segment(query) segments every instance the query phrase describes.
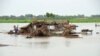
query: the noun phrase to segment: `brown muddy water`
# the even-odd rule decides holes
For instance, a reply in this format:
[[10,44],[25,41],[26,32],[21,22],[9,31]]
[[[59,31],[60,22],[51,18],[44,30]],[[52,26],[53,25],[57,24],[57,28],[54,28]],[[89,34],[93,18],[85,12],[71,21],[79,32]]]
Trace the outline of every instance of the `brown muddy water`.
[[[76,32],[80,32],[82,28],[83,29],[89,29],[93,30],[93,31],[92,35],[91,33],[85,34],[79,34],[80,38],[67,38],[58,36],[54,36],[47,38],[33,38],[29,39],[25,38],[27,36],[17,35],[9,35],[4,32],[7,32],[12,29],[13,29],[13,25],[19,25],[19,27],[27,25],[29,23],[0,23],[0,56],[100,56],[100,26],[99,26],[95,27],[95,23],[72,23],[77,25],[80,27],[77,27]],[[98,24],[100,25],[100,23],[96,23]]]

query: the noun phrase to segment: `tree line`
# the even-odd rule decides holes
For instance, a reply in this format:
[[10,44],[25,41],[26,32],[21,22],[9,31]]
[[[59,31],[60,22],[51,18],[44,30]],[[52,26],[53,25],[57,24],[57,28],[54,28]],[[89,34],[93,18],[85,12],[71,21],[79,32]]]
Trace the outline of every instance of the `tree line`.
[[44,18],[42,19],[47,18],[60,19],[66,19],[69,18],[67,19],[80,18],[88,18],[86,17],[91,18],[100,18],[100,15],[96,15],[86,16],[82,14],[81,16],[81,14],[77,15],[73,15],[69,16],[66,15],[66,16],[57,15],[52,13],[47,12],[45,15],[40,15],[36,16],[32,14],[28,14],[17,16],[12,15],[10,16],[0,16],[0,19],[32,19],[35,18],[40,19]]

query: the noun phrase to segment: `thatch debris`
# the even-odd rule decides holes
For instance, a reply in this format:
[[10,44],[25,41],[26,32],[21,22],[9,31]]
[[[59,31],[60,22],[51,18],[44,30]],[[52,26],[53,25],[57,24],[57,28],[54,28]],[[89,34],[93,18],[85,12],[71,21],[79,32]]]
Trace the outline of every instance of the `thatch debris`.
[[[38,36],[42,37],[40,36],[51,36],[54,34],[51,32],[62,31],[64,32],[60,34],[64,36],[69,36],[73,34],[76,34],[72,31],[75,30],[77,26],[76,25],[72,25],[68,23],[70,22],[66,22],[58,23],[54,21],[55,22],[48,23],[44,21],[39,21],[41,22],[37,21],[35,22],[33,22],[26,26],[22,27],[21,27],[17,32],[15,28],[17,27],[14,27],[14,29],[15,29],[13,33],[12,29],[9,33],[8,31],[8,34],[14,34],[27,35],[29,37]],[[55,27],[52,29],[50,29],[50,25],[51,26]]]

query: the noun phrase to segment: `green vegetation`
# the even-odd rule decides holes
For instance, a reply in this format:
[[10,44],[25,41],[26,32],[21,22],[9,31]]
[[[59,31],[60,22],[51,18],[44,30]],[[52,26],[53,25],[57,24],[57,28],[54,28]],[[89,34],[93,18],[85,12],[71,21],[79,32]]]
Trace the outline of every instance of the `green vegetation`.
[[[55,21],[60,22],[69,20],[71,23],[99,23],[100,21],[100,19],[96,18],[92,19],[88,18],[77,18],[73,19],[75,18],[71,19],[49,19],[51,18],[47,19],[46,17],[45,21],[50,22]],[[44,19],[0,19],[0,23],[28,23],[32,21],[33,20],[33,21],[36,20],[42,20],[43,22]]]
[[57,14],[49,13],[48,12],[44,15],[40,15],[36,16],[31,14],[29,14],[18,16],[10,15],[12,16],[0,16],[0,23],[28,23],[35,20],[41,20],[39,21],[43,20],[42,21],[44,20],[48,22],[56,21],[57,22],[61,22],[69,20],[71,23],[99,23],[100,21],[100,15],[92,15],[89,17],[83,15],[79,15],[67,16],[55,15]]
[[27,19],[20,19],[22,20],[18,19],[0,19],[0,23],[22,23],[31,22],[31,20]]

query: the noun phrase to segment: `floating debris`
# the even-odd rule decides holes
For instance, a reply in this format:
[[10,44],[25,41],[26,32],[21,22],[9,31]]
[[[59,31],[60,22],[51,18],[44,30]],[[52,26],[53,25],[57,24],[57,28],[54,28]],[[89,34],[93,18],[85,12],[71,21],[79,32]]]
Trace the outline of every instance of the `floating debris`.
[[91,32],[92,34],[93,30],[86,29],[82,29],[81,32],[87,32],[85,33],[90,32]]
[[100,34],[100,32],[96,32],[96,34]]
[[0,44],[0,47],[9,46],[9,45],[4,44]]
[[100,27],[100,24],[95,24],[95,27]]
[[[77,36],[72,34],[76,34],[77,33],[73,32],[73,30],[77,29],[75,28],[79,26],[69,24],[69,22],[64,22],[60,23],[54,22],[48,23],[44,21],[38,21],[34,22],[33,20],[33,22],[26,26],[22,27],[19,29],[16,27],[13,28],[16,29],[14,28],[18,29],[16,33],[16,30],[15,32],[11,30],[7,33],[10,34],[14,34],[27,35],[26,39],[27,38],[32,38],[34,36],[44,37],[45,36],[51,36],[55,34],[56,35],[58,34],[53,32],[64,31],[58,35],[67,36]],[[54,27],[51,31],[50,26],[54,26]]]

